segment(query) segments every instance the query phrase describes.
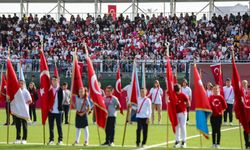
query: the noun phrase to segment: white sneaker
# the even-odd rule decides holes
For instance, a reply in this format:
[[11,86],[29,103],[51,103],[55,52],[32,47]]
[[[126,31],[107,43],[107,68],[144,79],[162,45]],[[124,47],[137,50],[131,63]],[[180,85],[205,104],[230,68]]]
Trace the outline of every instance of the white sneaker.
[[21,144],[27,144],[27,141],[25,140],[23,140],[22,139]]
[[216,148],[216,144],[214,144],[213,143],[212,148]]
[[33,122],[32,126],[33,124],[35,126],[37,122],[35,122],[37,121]]
[[108,145],[112,147],[116,145],[112,142],[113,143],[111,143]]
[[187,147],[185,142],[183,142],[181,146],[181,148],[186,148]]
[[84,146],[88,146],[88,142],[85,141]]
[[53,145],[54,143],[54,141],[48,141],[50,142],[46,145]]
[[19,140],[17,140],[12,143],[14,144],[21,144],[21,141]]
[[181,147],[180,142],[175,142],[174,148],[180,148]]
[[227,125],[227,122],[222,123],[225,125]]
[[230,122],[230,126],[233,126],[233,124],[234,123]]
[[56,144],[59,145],[63,145],[63,143],[64,142],[60,141]]
[[219,150],[220,147],[219,143],[218,145],[217,143],[216,148],[218,148]]

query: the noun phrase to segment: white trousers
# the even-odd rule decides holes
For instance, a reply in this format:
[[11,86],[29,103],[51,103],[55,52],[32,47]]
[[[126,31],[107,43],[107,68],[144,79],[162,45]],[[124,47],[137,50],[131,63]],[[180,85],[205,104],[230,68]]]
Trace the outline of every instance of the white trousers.
[[180,139],[180,129],[181,131],[181,135],[183,143],[184,142],[186,142],[186,128],[187,116],[187,112],[180,112],[182,113],[177,113],[178,124],[176,128],[176,141],[178,141],[179,143]]
[[[89,139],[89,133],[88,126],[84,128],[84,143],[88,143]],[[81,128],[76,128],[76,140],[75,140],[78,144],[80,139],[81,133]]]

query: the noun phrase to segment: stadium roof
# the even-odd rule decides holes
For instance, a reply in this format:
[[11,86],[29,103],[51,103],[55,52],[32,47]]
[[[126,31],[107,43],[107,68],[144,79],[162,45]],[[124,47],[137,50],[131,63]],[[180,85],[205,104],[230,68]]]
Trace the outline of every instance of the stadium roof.
[[[57,0],[23,0],[23,2],[36,3],[56,3],[59,1]],[[93,3],[96,1],[94,0],[61,0],[61,2],[70,3]],[[102,0],[102,3],[132,3],[132,0]],[[153,0],[155,1],[149,0],[139,0],[139,2],[144,3],[161,2],[169,2],[172,0]],[[208,2],[211,0],[176,0],[176,2]],[[20,0],[0,0],[0,3],[19,3],[22,1]],[[214,0],[214,2],[235,2],[235,0]],[[239,0],[242,1],[250,1],[248,0]]]

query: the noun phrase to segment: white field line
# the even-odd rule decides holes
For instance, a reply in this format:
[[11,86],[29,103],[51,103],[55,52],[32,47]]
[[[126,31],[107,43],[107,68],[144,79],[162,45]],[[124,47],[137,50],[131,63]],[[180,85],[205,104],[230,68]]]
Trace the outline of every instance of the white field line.
[[[153,145],[147,146],[144,148],[136,149],[139,150],[144,150],[152,148],[160,147],[161,146],[165,146],[167,143],[167,142],[162,143]],[[229,131],[232,130],[240,128],[238,127],[232,127],[234,128],[229,128],[221,130],[221,132]],[[185,139],[187,140],[199,137],[202,135],[198,134],[196,135],[190,136]],[[171,140],[173,141],[169,141],[168,140],[168,144],[171,144],[175,142],[175,140]],[[211,133],[212,132],[208,133],[211,134]]]

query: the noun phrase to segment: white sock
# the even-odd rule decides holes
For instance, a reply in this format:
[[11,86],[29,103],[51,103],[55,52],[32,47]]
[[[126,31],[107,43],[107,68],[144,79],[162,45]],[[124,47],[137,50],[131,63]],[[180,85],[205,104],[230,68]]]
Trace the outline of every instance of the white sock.
[[88,127],[87,125],[84,129],[84,137],[85,143],[88,143],[89,139],[89,132]]
[[81,129],[80,128],[76,128],[76,138],[75,140],[78,144],[79,142],[79,141],[81,133]]

